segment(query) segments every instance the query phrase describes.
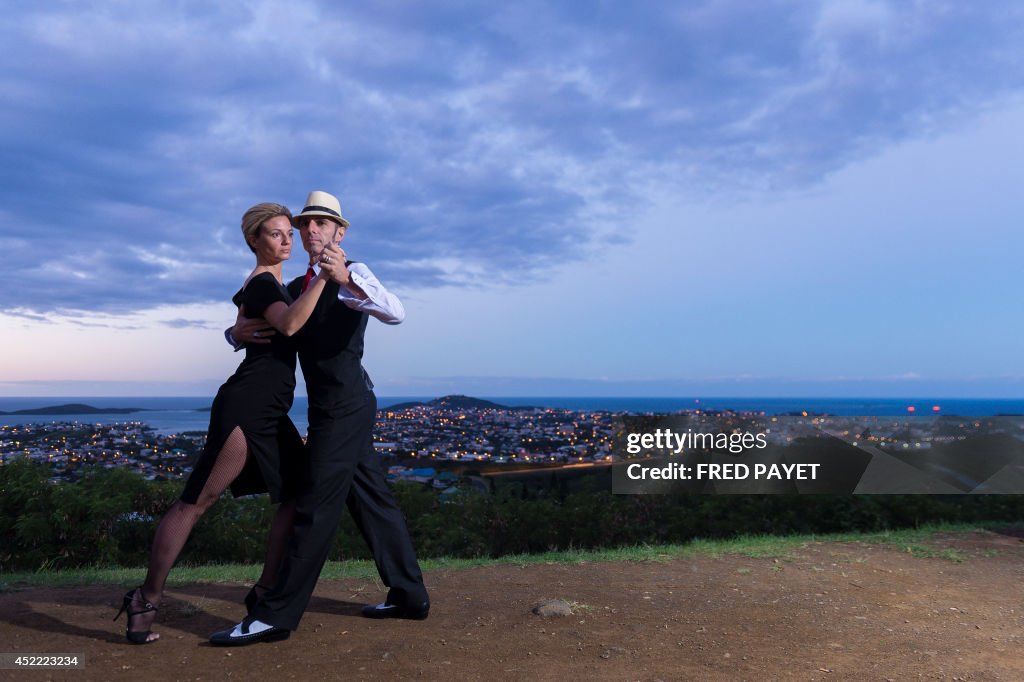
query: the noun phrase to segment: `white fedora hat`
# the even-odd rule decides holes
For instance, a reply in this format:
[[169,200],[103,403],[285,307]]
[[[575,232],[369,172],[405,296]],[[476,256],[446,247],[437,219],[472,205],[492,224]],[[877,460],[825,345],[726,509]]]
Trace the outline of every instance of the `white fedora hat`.
[[300,218],[307,216],[325,216],[334,220],[344,227],[349,227],[349,222],[343,217],[339,200],[333,195],[323,191],[313,191],[309,193],[302,212],[294,216],[296,224]]

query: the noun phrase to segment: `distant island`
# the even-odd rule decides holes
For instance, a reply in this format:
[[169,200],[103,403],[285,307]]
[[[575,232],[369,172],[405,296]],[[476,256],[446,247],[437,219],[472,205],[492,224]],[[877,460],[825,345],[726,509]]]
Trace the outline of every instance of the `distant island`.
[[395,411],[420,407],[455,409],[490,409],[513,410],[532,410],[536,408],[525,406],[518,406],[514,407],[498,404],[490,401],[457,394],[444,396],[427,402],[414,401],[399,403],[383,408],[391,411]]
[[110,407],[100,408],[83,404],[65,404],[12,411],[0,411],[0,415],[69,415],[88,414],[92,415],[113,414],[128,414],[136,412],[148,411],[144,408],[132,407]]

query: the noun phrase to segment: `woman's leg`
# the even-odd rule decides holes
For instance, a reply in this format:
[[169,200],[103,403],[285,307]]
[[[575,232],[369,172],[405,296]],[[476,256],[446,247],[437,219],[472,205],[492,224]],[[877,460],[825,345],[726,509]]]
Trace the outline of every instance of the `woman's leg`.
[[[226,440],[217,456],[216,462],[195,504],[190,504],[179,500],[170,508],[158,527],[155,535],[148,572],[142,588],[142,600],[158,603],[163,594],[165,583],[170,570],[178,557],[194,526],[244,468],[248,454],[248,445],[241,428],[237,426]],[[155,617],[155,611],[137,616],[132,620],[136,627],[128,627],[133,631],[147,630]]]
[[265,588],[270,588],[276,583],[283,560],[289,544],[293,529],[296,505],[295,499],[280,503],[272,521],[268,537],[266,555],[263,570],[257,584]]

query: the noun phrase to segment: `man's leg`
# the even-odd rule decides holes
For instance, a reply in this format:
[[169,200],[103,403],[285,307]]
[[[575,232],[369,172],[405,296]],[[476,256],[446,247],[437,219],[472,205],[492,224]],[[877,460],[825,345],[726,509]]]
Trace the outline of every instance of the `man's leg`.
[[382,460],[371,451],[359,461],[356,467],[348,497],[348,509],[372,552],[381,579],[390,589],[386,603],[404,607],[419,608],[428,603],[428,596],[404,517],[386,481]]
[[375,420],[376,402],[372,399],[352,411],[341,414],[316,413],[311,409],[308,445],[311,471],[310,490],[299,499],[296,511],[294,533],[278,582],[260,601],[251,612],[252,617],[265,623],[290,630],[296,629],[307,606],[325,561],[334,543],[356,465],[362,453],[372,446],[372,428]]

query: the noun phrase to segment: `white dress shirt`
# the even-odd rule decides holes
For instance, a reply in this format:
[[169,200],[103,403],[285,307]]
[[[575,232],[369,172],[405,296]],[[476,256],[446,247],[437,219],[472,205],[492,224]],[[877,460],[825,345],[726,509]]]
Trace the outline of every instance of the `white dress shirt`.
[[348,265],[351,282],[360,288],[366,295],[367,299],[360,299],[343,286],[339,288],[338,298],[346,305],[355,310],[368,313],[386,324],[396,325],[402,322],[405,317],[404,307],[400,300],[383,286],[368,267],[362,262],[353,262]]

